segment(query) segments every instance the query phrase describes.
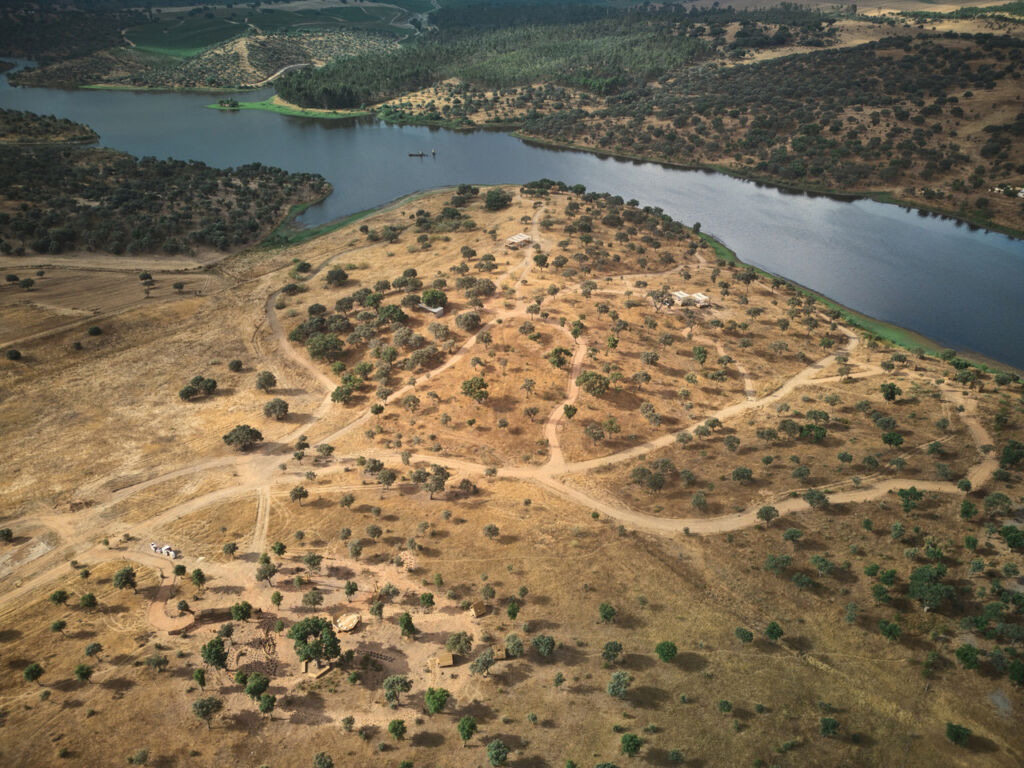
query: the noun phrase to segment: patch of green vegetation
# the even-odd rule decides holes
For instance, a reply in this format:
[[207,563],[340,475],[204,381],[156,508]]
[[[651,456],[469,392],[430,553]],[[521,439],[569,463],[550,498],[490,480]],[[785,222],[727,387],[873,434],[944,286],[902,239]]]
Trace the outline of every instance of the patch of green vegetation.
[[306,202],[292,206],[285,220],[263,241],[262,246],[273,247],[294,246],[333,232],[360,220],[410,203],[427,196],[432,195],[450,188],[442,187],[415,193],[401,197],[391,203],[357,212],[343,218],[314,227],[302,229],[295,228],[295,219],[319,201]]
[[377,117],[387,123],[398,125],[417,125],[446,128],[450,130],[474,130],[479,127],[464,118],[452,119],[446,119],[438,113],[417,113],[407,112],[401,109],[385,107],[380,109],[376,113]]
[[365,110],[351,110],[323,111],[298,108],[275,103],[272,97],[263,101],[253,102],[240,102],[233,100],[223,100],[216,104],[205,105],[209,108],[226,111],[247,110],[258,110],[293,116],[326,119],[338,119],[365,116],[373,114]]
[[[855,311],[817,292],[795,283],[785,280],[800,294],[812,296],[825,307],[838,311],[845,322],[891,344],[911,350],[920,350],[933,355],[938,355],[944,347],[916,333]],[[746,264],[739,259],[736,253],[710,235],[700,232],[698,236],[714,250],[716,258],[737,266],[753,269],[757,273],[770,279],[785,279],[764,270]]]
[[210,18],[204,16],[178,20],[173,18],[164,21],[137,26],[126,30],[125,36],[139,49],[182,58],[194,55],[213,45],[227,41],[245,32],[247,28],[244,24],[217,16]]
[[740,263],[736,253],[716,239],[706,234],[698,232],[699,237],[712,248],[717,259],[725,261],[729,263]]
[[965,7],[949,12],[925,11],[905,11],[902,15],[911,19],[924,20],[930,20],[946,18],[953,19],[967,19],[988,16],[1024,16],[1024,2],[1018,1],[998,5],[974,7]]
[[396,32],[396,28],[391,25],[392,20],[400,22],[406,18],[405,14],[395,8],[373,7],[335,7],[300,11],[290,11],[263,7],[257,15],[250,17],[250,21],[263,33],[273,33],[286,31],[290,29],[301,29],[305,31],[344,28]]

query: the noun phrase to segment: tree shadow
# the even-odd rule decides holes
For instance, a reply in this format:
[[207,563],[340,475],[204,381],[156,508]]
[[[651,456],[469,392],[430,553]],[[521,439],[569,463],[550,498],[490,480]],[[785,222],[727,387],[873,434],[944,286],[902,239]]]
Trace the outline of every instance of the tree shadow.
[[679,653],[674,662],[679,668],[686,672],[697,672],[703,670],[707,667],[709,662],[702,656],[698,654],[689,652]]
[[160,588],[160,585],[151,585],[153,586],[144,587],[137,590],[137,594],[145,600],[148,601],[154,601]]
[[420,732],[416,734],[410,739],[410,743],[416,747],[434,748],[442,746],[446,740],[442,734],[435,732],[429,731],[427,732]]
[[645,625],[645,622],[638,616],[634,614],[624,614],[620,613],[615,616],[614,624],[623,629],[630,630],[634,630]]
[[972,734],[967,743],[966,747],[970,752],[991,753],[999,751],[999,746],[992,740],[977,734]]
[[220,585],[207,588],[210,593],[221,595],[222,594],[235,595],[239,595],[243,593],[245,589],[241,586],[229,585]]
[[466,705],[455,711],[455,715],[460,716],[470,716],[479,723],[483,724],[494,720],[497,716],[496,710],[491,706],[483,702],[475,701]]
[[557,657],[556,661],[560,665],[573,667],[585,662],[587,657],[585,653],[578,647],[565,645],[561,647],[556,651]]
[[510,688],[518,684],[527,680],[531,677],[531,670],[528,664],[500,663],[490,669],[489,675],[501,681],[501,683]]
[[624,668],[637,671],[650,669],[656,665],[655,660],[648,656],[640,654],[626,654],[621,657],[620,665]]
[[704,762],[700,760],[677,762],[670,759],[670,751],[662,748],[649,746],[644,755],[644,759],[646,764],[661,766],[671,766],[675,768],[679,766],[702,766]]
[[559,629],[562,625],[559,623],[544,619],[530,619],[528,622],[531,633],[534,633],[545,630],[554,630]]
[[137,685],[135,681],[122,677],[117,677],[105,680],[99,683],[100,687],[106,690],[122,693],[126,692]]
[[8,668],[18,670],[19,672],[27,666],[36,660],[23,657],[13,657],[5,660]]
[[287,722],[294,725],[323,725],[332,721],[324,712],[325,704],[323,697],[317,692],[308,692],[302,697],[289,696],[287,707],[291,712]]
[[62,692],[66,692],[74,690],[86,684],[73,679],[61,679],[47,684],[47,687]]
[[813,645],[808,637],[802,636],[792,635],[782,638],[782,642],[788,647],[794,651],[806,653],[812,651]]
[[236,730],[250,732],[258,729],[262,724],[264,720],[263,716],[253,710],[243,710],[232,714],[224,718],[225,727],[230,730]]
[[638,686],[630,690],[628,696],[629,701],[640,708],[649,709],[657,709],[669,701],[670,697],[669,693],[662,689],[649,686]]
[[549,768],[552,764],[546,759],[540,756],[526,756],[511,761],[506,763],[513,768]]
[[857,732],[850,734],[849,739],[850,742],[860,747],[874,747],[878,742],[869,734],[862,732]]
[[499,733],[490,738],[492,740],[497,739],[501,741],[512,750],[522,750],[528,743],[519,735],[507,733]]

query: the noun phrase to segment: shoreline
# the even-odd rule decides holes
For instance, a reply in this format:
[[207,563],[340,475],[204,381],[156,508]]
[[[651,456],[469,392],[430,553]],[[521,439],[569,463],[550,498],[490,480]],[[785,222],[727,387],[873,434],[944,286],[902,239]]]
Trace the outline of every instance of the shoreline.
[[204,105],[209,109],[228,112],[248,110],[264,111],[288,116],[321,119],[346,119],[356,117],[373,116],[374,112],[367,110],[330,110],[308,109],[277,100],[276,94],[262,101],[250,102],[239,102],[235,105],[214,104]]
[[367,217],[388,211],[427,196],[456,189],[456,186],[442,186],[424,190],[417,190],[376,206],[349,214],[338,219],[313,227],[298,229],[293,228],[294,220],[311,207],[324,201],[331,192],[318,200],[293,205],[284,220],[259,243],[257,247],[271,248],[288,247],[301,244],[338,230]]
[[[163,87],[154,87],[112,83],[98,83],[78,86],[76,88],[82,90],[117,91],[130,91],[144,93],[200,93],[213,94],[236,93],[248,93],[254,91],[256,87],[193,87],[189,88]],[[35,87],[42,88],[51,86],[18,86],[22,87]]]
[[[823,305],[839,312],[844,322],[860,331],[880,340],[886,344],[936,357],[948,347],[918,332],[860,312],[791,279],[744,262],[734,251],[713,236],[704,232],[695,233],[714,250],[716,257],[741,268],[750,268],[763,277],[782,280],[799,293],[812,296]],[[455,186],[442,186],[425,190],[418,190],[371,208],[358,211],[330,222],[306,229],[292,229],[293,221],[306,210],[326,198],[294,206],[285,219],[257,246],[267,248],[287,247],[300,244],[335,231],[355,222],[427,196],[455,189]],[[985,371],[1006,370],[1024,374],[1024,370],[969,350],[955,350],[958,357]],[[484,186],[522,186],[514,184],[483,185]]]
[[[669,168],[717,173],[783,190],[790,190],[813,196],[818,195],[844,200],[870,199],[883,204],[894,204],[907,209],[914,209],[966,224],[973,228],[1000,233],[1013,238],[1024,239],[1024,232],[996,225],[978,223],[930,206],[904,201],[888,193],[845,192],[807,188],[756,177],[713,165],[672,163],[621,153],[609,152],[582,146],[535,138],[510,129],[508,124],[491,126],[467,126],[454,129],[464,131],[500,131],[527,143],[586,153],[593,155],[657,164]],[[747,264],[723,244],[714,241],[729,255],[724,257],[745,267],[750,266],[760,274],[783,280],[797,289],[840,311],[846,319],[857,327],[890,343],[910,350],[921,349],[935,355],[947,347],[910,329],[861,313],[786,277]],[[326,197],[293,206],[278,224],[258,245],[264,247],[282,247],[306,242],[339,229],[353,222],[385,210],[401,202],[437,192],[445,187],[416,191],[371,208],[355,212],[317,226],[299,229],[295,225],[296,219],[312,206],[321,203]],[[437,121],[410,122],[397,119],[389,119],[375,111],[365,110],[343,112],[300,108],[280,101],[274,95],[258,102],[239,102],[237,107],[211,104],[205,107],[222,111],[250,109],[306,118],[343,119],[364,116],[373,116],[385,123],[433,126]],[[1010,364],[967,350],[961,352],[960,356],[983,368],[1004,367],[1013,370],[1021,370]],[[141,90],[136,88],[121,86],[84,86],[101,90]]]
[[218,105],[206,105],[211,108],[227,111],[238,109],[253,109],[294,116],[331,119],[372,116],[390,125],[404,125],[447,129],[459,132],[471,132],[477,130],[503,132],[528,144],[589,153],[596,156],[651,163],[674,169],[718,173],[742,180],[765,185],[781,190],[828,197],[845,201],[868,200],[937,215],[982,230],[1001,234],[1024,241],[1024,228],[1019,229],[1006,225],[952,212],[929,203],[907,200],[887,191],[873,190],[847,191],[824,187],[788,183],[710,163],[684,163],[654,159],[640,155],[595,149],[591,147],[536,137],[517,131],[515,122],[502,122],[491,125],[466,125],[450,120],[435,120],[398,117],[381,106],[370,109],[343,112],[303,108],[279,100],[275,94],[262,102],[240,102],[237,108]]
[[[1015,239],[1024,240],[1024,228],[1016,229],[1010,226],[971,218],[931,205],[901,198],[889,192],[876,190],[846,191],[822,187],[804,186],[775,180],[771,178],[741,172],[724,166],[698,163],[681,163],[654,159],[643,156],[595,149],[590,147],[534,137],[517,131],[509,131],[510,135],[524,142],[544,147],[583,152],[600,156],[655,164],[674,169],[717,173],[741,180],[769,186],[783,191],[796,192],[814,196],[822,196],[845,201],[870,200],[903,208],[922,211],[949,219],[977,229],[1002,234]],[[487,129],[484,125],[478,129]]]
[[[825,306],[836,310],[847,324],[890,345],[897,346],[915,353],[919,351],[937,358],[941,352],[949,348],[929,337],[905,327],[866,314],[845,305],[820,292],[780,275],[744,262],[734,251],[713,236],[703,232],[695,233],[712,248],[718,258],[736,266],[752,269],[760,276],[782,280],[800,294],[811,296]],[[975,352],[967,350],[955,350],[958,357],[985,371],[1008,370],[1024,374],[1024,370]]]

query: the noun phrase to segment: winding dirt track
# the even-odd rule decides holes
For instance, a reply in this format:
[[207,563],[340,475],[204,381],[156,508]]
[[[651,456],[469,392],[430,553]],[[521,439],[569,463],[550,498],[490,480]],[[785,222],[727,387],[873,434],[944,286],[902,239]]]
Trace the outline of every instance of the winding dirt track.
[[[258,553],[265,551],[272,504],[268,477],[279,477],[280,447],[268,447],[249,454],[212,457],[115,491],[104,503],[88,509],[70,526],[56,514],[40,519],[60,537],[61,544],[34,560],[35,572],[0,596],[0,607],[23,598],[41,584],[69,571],[72,557],[87,561],[124,559],[170,571],[169,561],[152,554],[140,543],[154,538],[158,529],[215,502],[249,493],[257,496],[257,517],[248,551]],[[536,483],[584,507],[637,529],[661,535],[691,534],[712,535],[759,525],[757,510],[770,502],[783,516],[809,507],[805,500],[784,495],[773,501],[761,499],[737,513],[710,518],[667,518],[653,516],[596,498],[562,481],[562,477],[625,462],[675,442],[677,433],[666,434],[623,451],[583,461],[567,462],[561,447],[558,427],[564,417],[564,406],[575,403],[580,393],[575,381],[589,352],[587,336],[577,339],[566,382],[565,397],[554,405],[542,428],[549,445],[549,460],[541,466],[497,467],[497,477]],[[111,527],[102,517],[111,506],[161,482],[227,467],[234,468],[240,482],[193,498],[140,523],[117,526],[116,534],[127,534],[137,543],[122,551],[90,544]],[[840,376],[820,376],[837,358],[833,353],[807,366],[774,391],[758,398],[748,371],[740,367],[745,397],[705,416],[725,422],[781,400],[800,387],[838,381]],[[287,443],[326,417],[332,406],[330,394],[337,384],[290,342],[275,311],[276,291],[265,300],[265,317],[279,349],[278,365],[282,357],[310,379],[325,393],[312,419],[281,440]],[[830,504],[859,503],[879,498],[912,484],[922,491],[960,494],[954,483],[877,476],[866,478],[862,486],[830,493]],[[950,386],[940,389],[943,400],[964,408],[959,414],[977,447],[993,441],[977,418],[977,403]],[[165,576],[148,613],[152,625],[167,632],[191,624],[191,617],[170,617],[165,608],[172,593],[173,577]],[[476,334],[465,341],[441,366],[390,395],[386,402],[395,402],[432,380],[470,354],[477,343]],[[477,462],[434,455],[413,454],[411,462],[439,463],[464,476],[481,478],[489,467]],[[202,567],[213,575],[231,579],[233,584],[252,582],[252,563],[206,561]],[[999,466],[994,458],[987,458],[978,450],[979,460],[967,475],[974,489],[982,486]],[[319,441],[335,444],[371,418],[368,408]],[[481,330],[518,318],[529,318],[521,296],[514,307],[494,313]],[[527,279],[534,266],[528,251],[521,262],[512,265],[504,276],[518,283]],[[355,455],[336,454],[331,465],[317,469],[320,477],[337,474],[354,463]],[[537,224],[544,209],[534,211],[533,241],[545,246]],[[371,455],[382,460],[401,460],[397,451],[376,451]],[[870,367],[851,376],[861,378],[883,374],[881,367]],[[842,329],[848,337],[847,352],[856,348],[860,340],[852,330]],[[727,353],[719,339],[694,338],[715,346],[720,356]],[[337,254],[321,264],[305,278],[313,278],[341,254]],[[89,482],[90,488],[100,488],[110,477]],[[567,330],[551,322],[550,328],[569,335]],[[682,267],[661,274],[671,275]],[[350,490],[367,489],[357,485]]]

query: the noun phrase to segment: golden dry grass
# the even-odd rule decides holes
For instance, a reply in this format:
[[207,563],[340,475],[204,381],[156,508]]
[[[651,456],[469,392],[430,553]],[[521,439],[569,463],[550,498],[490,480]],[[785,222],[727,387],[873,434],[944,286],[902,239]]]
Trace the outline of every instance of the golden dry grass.
[[[590,235],[621,260],[573,276],[553,267],[524,273],[533,251],[504,252],[500,240],[527,227],[550,255],[577,252],[579,235],[563,234],[568,196],[552,196],[538,209],[525,197],[498,214],[470,205],[476,230],[453,232],[414,252],[412,229],[392,244],[370,244],[353,226],[290,251],[233,257],[223,268],[257,276],[214,295],[144,305],[119,315],[89,349],[74,353],[64,333],[26,344],[27,362],[3,364],[5,446],[2,524],[15,530],[15,542],[2,545],[0,640],[9,681],[0,699],[6,733],[0,758],[9,765],[49,765],[66,748],[69,764],[99,765],[150,749],[150,765],[306,765],[323,750],[339,765],[481,765],[492,738],[509,744],[515,766],[618,761],[622,730],[643,736],[642,763],[661,766],[677,748],[690,765],[798,764],[803,765],[1019,765],[1022,748],[1015,717],[1022,693],[1002,676],[960,669],[952,650],[967,640],[990,650],[994,643],[958,627],[962,615],[976,614],[1004,565],[1021,561],[980,519],[960,520],[958,495],[931,491],[908,513],[894,494],[821,512],[797,511],[771,525],[704,537],[646,533],[599,510],[598,502],[671,517],[686,498],[673,486],[653,497],[627,483],[633,460],[568,480],[594,491],[592,505],[569,499],[544,476],[544,460],[562,454],[567,465],[671,434],[745,398],[742,366],[758,399],[824,355],[819,337],[849,338],[823,321],[810,335],[798,321],[784,336],[789,348],[772,356],[791,293],[756,282],[747,291],[728,267],[713,280],[706,250],[689,251],[689,236],[645,253],[671,252],[692,276],[679,285],[711,293],[715,305],[689,330],[686,315],[654,311],[645,295],[668,265],[639,257],[599,222]],[[940,439],[954,479],[978,462],[978,450],[952,403],[932,397],[950,367],[916,357],[881,377],[875,368],[892,353],[862,343],[850,353],[851,382],[839,382],[834,362],[775,403],[751,406],[706,439],[649,451],[693,470],[721,514],[791,488],[791,454],[811,468],[813,484],[838,486],[863,469],[839,467],[837,452],[888,454],[857,401],[895,413],[905,441],[907,484],[935,477],[934,457],[918,447]],[[286,282],[290,259],[355,266],[343,290],[326,289],[319,274],[277,314],[286,334],[316,301],[333,308],[334,299],[414,266],[426,283],[460,261],[462,245],[496,254],[498,293],[479,312],[493,335],[429,378],[417,373],[418,410],[390,402],[380,418],[365,417],[373,389],[346,407],[326,398],[338,376],[270,329],[264,303]],[[574,346],[556,325],[585,315],[581,343],[597,349],[585,369],[617,365],[629,379],[645,349],[659,347],[651,383],[599,398],[581,394],[576,418],[557,422],[559,448],[540,446],[544,423],[564,400],[569,373],[543,359],[553,345]],[[180,598],[198,612],[248,601],[262,614],[235,628],[228,672],[209,670],[205,694],[223,699],[225,708],[208,732],[190,711],[201,692],[189,677],[221,622],[200,623],[179,637],[155,632],[146,618],[152,608],[174,618]],[[314,585],[325,594],[321,616],[360,611],[365,623],[340,644],[356,651],[357,684],[339,669],[316,681],[303,677],[290,641],[273,627],[312,615],[301,598]],[[528,644],[524,658],[497,663],[488,678],[470,675],[467,658],[443,671],[429,665],[451,632],[470,632],[476,653],[515,632]],[[929,545],[941,547],[964,608],[925,612],[904,594],[911,570],[925,562]],[[1019,433],[1019,386],[986,382],[964,396],[999,445]],[[831,413],[828,441],[764,446],[756,428],[815,409]],[[413,466],[451,466],[450,487],[468,478],[479,493],[429,497],[405,479]],[[182,579],[160,596],[158,570],[169,578],[171,563],[147,553],[149,540],[180,546],[187,572],[200,567],[209,579],[202,591]],[[277,706],[273,720],[264,719],[232,677],[236,669],[270,671]],[[732,357],[726,382],[712,387],[692,358],[694,341],[706,337]],[[104,611],[53,606],[45,596],[61,586],[76,600],[84,589],[70,558],[93,571],[88,581]],[[243,421],[260,428],[269,444],[247,456],[229,452],[219,436]],[[220,395],[183,404],[176,392],[196,372],[218,378]],[[372,229],[407,221],[417,207],[440,212],[448,192],[364,222]],[[254,580],[258,556],[277,540],[287,545],[272,585]],[[492,396],[478,406],[459,393],[478,356]],[[582,431],[586,421],[611,415],[624,427],[615,440],[595,445]],[[870,563],[896,571],[891,605],[875,605]],[[72,681],[86,641],[105,646],[91,684]],[[401,477],[386,491],[355,462],[359,455],[380,458]],[[108,584],[121,560],[141,563],[138,597]],[[384,701],[382,682],[388,674],[408,674],[414,686],[394,711]],[[517,331],[538,291],[543,293],[540,344]],[[444,714],[422,713],[423,691],[441,685],[453,694]],[[980,505],[991,490],[1019,496],[1019,471],[969,494]],[[596,309],[603,301],[629,324],[616,350],[606,349],[611,316]],[[370,601],[386,582],[399,588],[380,622],[368,616]],[[635,678],[624,701],[608,696],[605,685],[617,669]],[[280,423],[262,416],[262,405],[274,395],[288,400],[292,414]],[[953,748],[943,735],[948,720],[975,732],[967,749]],[[463,750],[454,724],[465,714],[477,718],[480,733]],[[721,478],[740,462],[757,467],[754,487]],[[890,378],[904,389],[903,402],[883,404],[877,386]],[[540,634],[553,636],[558,647],[546,662],[529,645]],[[256,371],[274,370],[279,385],[267,395],[253,388]],[[899,621],[904,638],[891,644],[878,632],[879,619]],[[963,538],[977,535],[984,569],[973,572]],[[672,664],[657,660],[653,646],[668,639],[681,651]],[[385,729],[393,717],[406,720],[408,738],[394,744]],[[635,413],[641,398],[666,417],[659,427]],[[396,618],[408,611],[421,634],[402,640]],[[600,653],[611,639],[624,645],[623,659],[609,666]],[[763,567],[769,553],[793,559],[781,577]],[[30,661],[43,663],[42,688],[20,678]],[[460,291],[447,289],[456,306],[443,321],[449,328],[466,305]],[[462,606],[484,598],[491,612],[473,620]],[[305,432],[311,445],[301,462],[291,457],[298,434]],[[820,736],[821,717],[839,720],[838,738]],[[307,552],[325,556],[319,571],[310,574],[302,561]],[[762,638],[773,619],[786,631],[778,644]],[[169,658],[164,673],[144,665],[156,652]],[[327,439],[334,457],[314,462],[315,446]],[[787,526],[805,531],[796,546],[780,538]],[[376,668],[358,663],[368,651],[388,657]],[[615,622],[599,622],[600,603],[616,607]],[[599,285],[589,300],[577,291],[587,276]],[[930,679],[920,667],[932,650],[939,654]],[[835,569],[822,576],[811,557],[826,557]],[[484,477],[486,464],[521,477]],[[339,727],[349,714],[366,739]],[[736,639],[737,626],[755,633],[749,646]],[[725,434],[742,441],[735,455],[723,446]],[[66,615],[65,640],[48,627]],[[851,601],[859,607],[855,625],[843,619]],[[310,492],[301,503],[289,497],[297,484]],[[766,475],[759,460],[765,452],[777,456]],[[473,337],[454,327],[457,350]],[[246,363],[241,374],[226,371],[233,357]],[[234,559],[221,552],[230,540],[241,546]],[[814,582],[802,590],[791,579],[797,572]],[[359,587],[349,602],[342,590],[348,579]],[[427,337],[426,320],[414,315],[413,328]],[[513,597],[522,605],[514,621],[506,611]],[[526,376],[537,382],[533,396],[520,389]],[[421,608],[422,593],[434,594],[434,608]],[[404,386],[409,372],[396,372],[392,387]],[[370,352],[346,356],[349,370]],[[681,340],[660,346],[663,331]]]

